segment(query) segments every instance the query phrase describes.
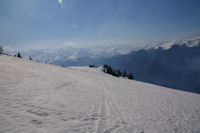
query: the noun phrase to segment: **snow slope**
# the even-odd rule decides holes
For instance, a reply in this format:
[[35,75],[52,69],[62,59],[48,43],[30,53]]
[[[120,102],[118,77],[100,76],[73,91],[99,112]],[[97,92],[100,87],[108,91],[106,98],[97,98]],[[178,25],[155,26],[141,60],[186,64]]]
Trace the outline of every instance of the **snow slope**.
[[200,95],[171,89],[145,83],[111,76],[102,72],[98,69],[85,67],[75,67],[65,68],[12,57],[0,55],[0,133],[74,133],[109,133],[113,132],[118,133],[200,133]]

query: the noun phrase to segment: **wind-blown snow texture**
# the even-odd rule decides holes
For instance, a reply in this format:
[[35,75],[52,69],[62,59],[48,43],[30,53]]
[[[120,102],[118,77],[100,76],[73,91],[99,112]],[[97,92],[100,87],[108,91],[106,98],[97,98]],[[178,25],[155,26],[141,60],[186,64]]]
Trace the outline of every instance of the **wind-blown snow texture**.
[[49,133],[83,132],[100,133],[108,133],[112,132],[121,133],[125,132],[130,133],[196,133],[200,132],[200,95],[166,88],[149,84],[121,78],[117,78],[104,73],[95,68],[81,67],[74,67],[66,68],[25,60],[17,58],[0,55],[0,132],[18,133],[32,133],[36,132]]

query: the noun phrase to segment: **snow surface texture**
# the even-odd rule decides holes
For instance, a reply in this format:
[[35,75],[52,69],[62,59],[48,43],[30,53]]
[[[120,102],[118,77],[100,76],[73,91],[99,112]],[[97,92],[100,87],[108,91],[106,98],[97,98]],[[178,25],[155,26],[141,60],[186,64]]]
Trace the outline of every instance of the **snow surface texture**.
[[127,79],[114,77],[102,72],[98,68],[78,67],[74,67],[66,68],[45,64],[35,62],[17,58],[0,55],[0,133],[74,133],[113,133],[111,132],[120,133],[200,133],[200,95],[171,89]]

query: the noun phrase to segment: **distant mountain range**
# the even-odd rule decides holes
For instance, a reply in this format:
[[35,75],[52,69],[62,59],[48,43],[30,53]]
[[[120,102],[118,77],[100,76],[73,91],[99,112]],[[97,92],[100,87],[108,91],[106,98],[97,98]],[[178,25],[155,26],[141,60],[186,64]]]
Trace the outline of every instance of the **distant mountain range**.
[[[25,51],[21,52],[22,56],[27,58],[31,56],[33,60],[64,66],[78,66],[97,65],[101,65],[106,64],[110,65],[116,69],[133,73],[136,80],[147,82],[172,88],[194,92],[200,93],[200,36],[192,36],[194,37],[185,38],[169,41],[156,42],[138,47],[135,47],[127,45],[101,46],[95,46],[86,48],[82,48],[64,47],[59,49],[33,50]],[[15,54],[18,52],[7,49],[5,53]]]
[[[58,65],[86,65],[91,64],[91,61],[95,60],[99,60],[114,56],[118,55],[122,55],[130,53],[135,48],[134,46],[126,45],[111,45],[107,46],[95,46],[83,48],[65,47],[60,48],[56,49],[52,49],[34,50],[24,50],[20,52],[23,57],[25,58],[29,58],[30,55],[34,60],[42,62],[50,63]],[[18,54],[16,53],[20,51],[17,51],[10,48],[6,48],[4,51],[9,54],[13,55]],[[84,60],[83,62],[80,60]],[[87,62],[86,64],[86,60],[88,60]]]
[[133,51],[126,55],[121,55],[105,59],[98,64],[108,64],[117,69],[125,70],[134,74],[134,78],[137,80],[151,83],[168,87],[193,92],[200,93],[200,36],[192,39],[186,40],[169,42],[157,45],[153,47],[149,47],[148,49],[141,49],[137,51]]
[[147,49],[145,50],[152,49],[158,49],[160,47],[166,50],[169,49],[174,45],[181,45],[179,46],[186,45],[188,47],[193,47],[198,45],[200,41],[200,35],[196,35],[196,36],[189,37],[185,38],[187,37],[179,39],[170,41],[166,41],[156,42],[150,44],[146,44],[146,45],[141,47],[140,49]]

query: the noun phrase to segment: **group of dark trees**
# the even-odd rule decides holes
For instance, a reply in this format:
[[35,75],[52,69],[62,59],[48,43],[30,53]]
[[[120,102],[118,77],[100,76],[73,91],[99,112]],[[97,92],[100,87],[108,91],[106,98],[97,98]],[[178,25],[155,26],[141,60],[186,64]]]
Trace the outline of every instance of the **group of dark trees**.
[[21,53],[20,55],[19,51],[17,55],[14,55],[14,57],[22,58]]
[[89,67],[99,67],[97,66],[93,65],[89,65]]
[[133,74],[131,73],[127,74],[127,72],[125,71],[122,73],[119,69],[117,70],[114,69],[110,66],[106,64],[104,65],[103,66],[103,72],[110,74],[117,77],[122,77],[130,79],[134,79]]
[[[15,54],[14,57],[22,58],[21,54],[18,52],[16,56]],[[32,60],[31,56],[29,56],[29,60]]]

